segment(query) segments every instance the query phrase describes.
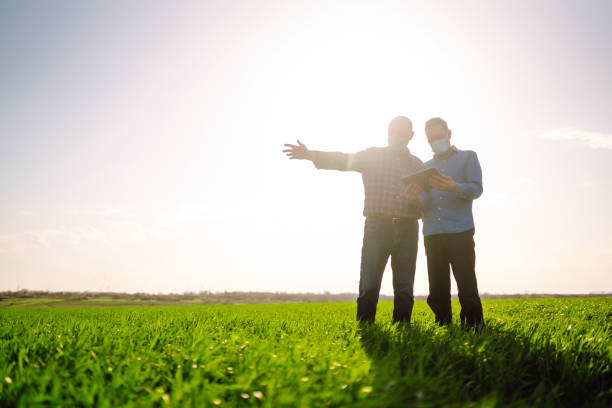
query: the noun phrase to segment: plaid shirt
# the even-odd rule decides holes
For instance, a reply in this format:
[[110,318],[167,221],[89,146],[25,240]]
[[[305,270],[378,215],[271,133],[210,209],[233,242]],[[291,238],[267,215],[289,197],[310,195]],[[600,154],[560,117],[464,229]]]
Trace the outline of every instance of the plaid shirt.
[[403,193],[404,188],[401,177],[414,173],[422,167],[423,163],[420,159],[410,153],[408,147],[400,151],[395,151],[389,147],[372,147],[353,154],[349,154],[338,152],[331,152],[313,151],[314,155],[313,163],[317,169],[331,169],[343,171],[356,171],[362,173],[365,195],[363,216],[379,216],[421,218],[421,209],[418,200],[414,201],[407,199]]

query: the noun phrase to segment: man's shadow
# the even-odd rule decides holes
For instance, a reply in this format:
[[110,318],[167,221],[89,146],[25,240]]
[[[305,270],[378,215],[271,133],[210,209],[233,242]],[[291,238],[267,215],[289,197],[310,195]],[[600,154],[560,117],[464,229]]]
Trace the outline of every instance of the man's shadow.
[[573,354],[564,353],[549,339],[533,337],[506,327],[499,323],[489,323],[479,331],[463,329],[457,325],[439,328],[436,324],[402,323],[377,323],[359,323],[359,336],[362,346],[372,361],[373,379],[371,399],[373,406],[381,407],[430,406],[465,406],[475,404],[486,406],[506,405],[515,406],[612,406],[612,386],[610,358],[601,348],[596,350],[584,348]]

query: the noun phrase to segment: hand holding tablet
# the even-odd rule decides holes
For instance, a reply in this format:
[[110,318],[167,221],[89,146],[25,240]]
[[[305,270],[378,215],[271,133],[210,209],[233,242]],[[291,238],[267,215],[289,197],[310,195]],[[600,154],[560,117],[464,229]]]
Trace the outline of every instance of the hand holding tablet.
[[431,189],[429,182],[430,177],[435,175],[442,176],[442,174],[434,167],[421,170],[408,176],[402,177],[402,181],[406,187],[412,184],[420,185],[421,191],[427,191]]

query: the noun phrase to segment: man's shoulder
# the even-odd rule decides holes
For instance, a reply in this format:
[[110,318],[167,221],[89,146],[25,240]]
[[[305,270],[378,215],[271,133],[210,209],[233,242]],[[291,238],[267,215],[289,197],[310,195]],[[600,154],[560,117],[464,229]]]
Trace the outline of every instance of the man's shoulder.
[[471,160],[478,159],[477,153],[473,150],[465,149],[467,150],[459,150],[458,148],[458,153],[460,153],[461,157],[465,160]]
[[460,149],[453,145],[453,150],[454,150],[458,153],[465,155],[476,155],[476,153],[474,150],[466,149]]
[[364,153],[368,153],[372,154],[377,153],[383,153],[387,151],[388,149],[385,147],[373,146],[375,147],[370,147],[365,149],[360,152]]
[[465,161],[470,160],[477,159],[478,158],[476,153],[474,150],[466,149],[460,149],[453,145],[452,150],[456,153],[452,156],[455,156],[455,160]]
[[[376,147],[370,147],[360,151],[355,154],[363,157],[376,158],[382,160],[394,154],[392,150],[388,146],[384,147],[380,147],[374,146]],[[423,166],[423,161],[418,157],[413,154],[407,149],[407,153],[412,161],[413,161],[419,166]]]
[[355,153],[355,156],[364,159],[380,157],[385,155],[387,151],[388,150],[384,147],[369,147],[367,148],[362,150]]

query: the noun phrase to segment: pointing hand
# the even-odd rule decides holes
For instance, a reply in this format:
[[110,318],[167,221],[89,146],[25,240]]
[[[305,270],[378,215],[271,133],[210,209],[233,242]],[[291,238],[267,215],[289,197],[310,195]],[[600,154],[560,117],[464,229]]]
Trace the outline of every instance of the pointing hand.
[[289,148],[282,151],[291,159],[307,159],[312,160],[312,153],[301,141],[297,140],[298,145],[288,144],[284,144],[285,147]]

